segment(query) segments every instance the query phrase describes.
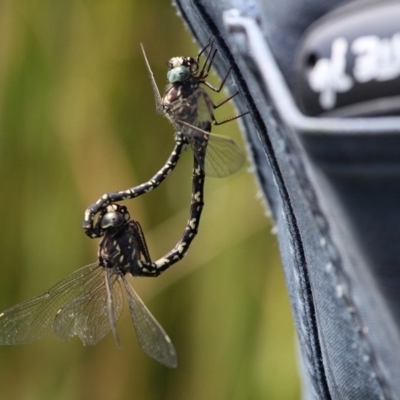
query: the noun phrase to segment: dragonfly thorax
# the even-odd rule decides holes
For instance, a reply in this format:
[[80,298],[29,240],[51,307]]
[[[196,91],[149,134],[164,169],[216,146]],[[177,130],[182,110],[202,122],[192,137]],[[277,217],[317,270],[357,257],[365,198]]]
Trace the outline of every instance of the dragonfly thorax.
[[106,231],[104,236],[99,246],[99,250],[98,254],[99,264],[104,267],[113,269],[113,272],[122,274],[123,275],[134,270],[138,267],[138,262],[140,259],[140,248],[141,244],[138,241],[135,228],[131,223],[125,223],[122,227],[112,232]]
[[179,130],[180,127],[179,120],[195,126],[203,128],[203,122],[208,121],[209,122],[208,126],[211,127],[212,115],[211,106],[212,100],[205,90],[199,86],[199,82],[195,80],[190,80],[183,83],[175,83],[168,86],[167,87],[161,102],[164,113]]
[[107,207],[103,214],[99,218],[99,223],[101,227],[105,232],[104,237],[99,246],[98,256],[100,265],[104,267],[111,268],[117,273],[124,274],[136,268],[141,255],[142,243],[135,222],[130,220],[130,215],[126,207],[113,203]]

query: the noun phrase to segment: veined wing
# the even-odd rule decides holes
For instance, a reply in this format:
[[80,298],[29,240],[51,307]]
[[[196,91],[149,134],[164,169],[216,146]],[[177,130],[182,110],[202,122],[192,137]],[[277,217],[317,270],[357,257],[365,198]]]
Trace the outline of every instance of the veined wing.
[[221,178],[228,176],[238,171],[243,165],[245,161],[244,153],[234,140],[225,136],[214,134],[210,134],[208,144],[206,150],[205,166],[204,171],[207,176]]
[[228,137],[211,133],[203,130],[197,127],[180,120],[179,123],[186,127],[182,131],[187,137],[198,162],[207,176],[220,178],[225,177],[238,171],[243,165],[245,161],[245,157],[243,152],[234,140]]
[[196,91],[195,95],[197,99],[196,101],[197,105],[197,119],[192,123],[197,127],[206,131],[210,131],[212,126],[213,118],[213,110],[212,105],[213,103],[211,98],[207,92],[203,88],[199,87]]
[[[180,99],[175,101],[169,105],[169,109],[168,116],[177,130],[181,130],[180,120],[185,122],[185,123],[199,128],[208,131],[211,129],[213,119],[212,104],[212,100],[206,91],[203,88],[199,87],[191,93],[181,97]],[[190,131],[186,133],[190,134]]]
[[53,332],[54,320],[58,311],[64,306],[83,294],[90,283],[102,271],[96,262],[80,269],[71,274],[54,286],[47,292],[41,295],[12,307],[0,314],[0,345],[10,345],[28,343],[38,340],[48,335]]
[[[119,343],[116,327],[116,323],[121,314],[123,306],[123,299],[119,280],[119,276],[102,267],[98,267],[99,271],[97,275],[86,285],[85,292],[58,310],[54,323],[54,331],[63,341],[69,341],[69,337],[78,336],[85,345],[96,345],[112,328],[117,344]],[[109,290],[107,289],[106,274],[108,280]]]
[[177,368],[177,355],[174,347],[168,335],[147,308],[126,279],[125,277],[121,277],[126,290],[129,307],[139,344],[145,353],[167,367],[173,368]]
[[154,96],[156,108],[156,112],[160,114],[163,113],[162,102],[160,93],[155,80],[154,75],[152,71],[145,52],[143,44],[141,43],[140,45],[143,53],[150,79]]

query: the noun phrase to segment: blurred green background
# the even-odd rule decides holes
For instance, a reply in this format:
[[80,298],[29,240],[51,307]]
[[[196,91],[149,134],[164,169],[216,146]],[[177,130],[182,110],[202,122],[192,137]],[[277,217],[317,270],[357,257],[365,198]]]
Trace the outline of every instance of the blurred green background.
[[[165,85],[166,61],[175,55],[196,55],[198,50],[169,1],[107,0],[56,1],[52,0],[1,0],[0,5],[0,151],[1,219],[0,250],[1,257],[0,306],[2,310],[41,293],[78,268],[96,260],[98,242],[85,237],[81,227],[85,207],[105,192],[134,186],[147,180],[161,167],[173,146],[173,128],[166,119],[156,115],[149,81],[139,44],[143,41],[160,89]],[[126,307],[118,324],[123,349],[116,348],[111,333],[94,348],[84,347],[76,337],[67,344],[53,336],[32,345],[0,347],[0,394],[3,399],[50,400],[199,399],[296,399],[300,396],[295,357],[295,337],[272,224],[265,214],[255,181],[247,167],[227,179],[207,179],[204,212],[199,234],[185,259],[157,279],[135,279],[134,287],[173,340],[179,356],[179,369],[168,370],[143,354],[138,346]],[[174,245],[182,233],[189,210],[192,156],[188,151],[171,177],[155,191],[128,203],[132,216],[142,223],[153,260],[159,258]],[[235,122],[214,130],[218,133],[233,136],[244,146]],[[216,114],[222,118],[233,114],[233,109],[225,108]]]

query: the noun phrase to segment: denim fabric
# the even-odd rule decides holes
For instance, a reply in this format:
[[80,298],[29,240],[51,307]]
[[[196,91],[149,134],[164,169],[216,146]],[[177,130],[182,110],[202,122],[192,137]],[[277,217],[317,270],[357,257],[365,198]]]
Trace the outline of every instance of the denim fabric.
[[300,37],[312,22],[332,9],[343,1],[274,0],[259,2],[244,0],[176,0],[176,6],[198,42],[203,46],[212,36],[224,61],[218,58],[216,68],[222,72],[225,64],[233,65],[234,79],[242,95],[236,99],[239,111],[251,110],[251,117],[243,117],[242,123],[257,178],[268,201],[277,229],[282,259],[295,320],[307,388],[305,399],[397,399],[400,395],[400,310],[400,256],[400,212],[400,117],[391,117],[350,119],[306,117],[300,113],[293,98],[293,59]]

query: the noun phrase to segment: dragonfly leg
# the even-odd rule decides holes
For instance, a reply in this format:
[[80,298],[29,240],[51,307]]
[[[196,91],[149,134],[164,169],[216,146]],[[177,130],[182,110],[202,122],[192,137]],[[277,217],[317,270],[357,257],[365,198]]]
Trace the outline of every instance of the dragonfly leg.
[[[213,91],[217,93],[219,93],[223,88],[230,73],[232,69],[232,67],[230,67],[222,80],[220,86],[217,88],[208,82],[204,80],[202,82],[203,84]],[[207,74],[201,77],[203,79],[205,79],[208,75],[208,71]],[[212,60],[214,59],[215,55],[214,53]],[[236,94],[233,96],[232,96],[233,98]],[[227,99],[226,101],[228,101]]]
[[[228,76],[231,71],[232,67],[231,66],[222,81],[219,88],[216,88],[206,81],[203,81],[202,83],[215,92],[219,93],[221,91],[225,84],[226,80]],[[249,111],[243,113],[230,118],[224,120],[220,122],[216,120],[216,119],[213,113],[211,115],[213,122],[214,125],[221,125],[227,122],[229,122],[239,118],[249,113]],[[211,103],[214,110],[218,108],[227,103],[240,93],[239,92],[235,92],[234,94],[229,96],[220,102],[216,104],[215,105],[212,101]]]
[[[210,39],[207,45],[201,49],[196,58],[196,62],[198,66],[200,62],[200,58],[205,51],[209,48],[211,49],[211,50],[207,56],[202,68],[199,74],[199,76],[204,78],[207,77],[211,68],[212,63],[215,56],[216,50],[213,53],[212,51],[214,44],[214,42]],[[213,55],[211,54],[214,53]]]
[[242,117],[250,113],[251,112],[247,111],[246,112],[230,117],[225,119],[221,121],[217,121],[214,116],[215,115],[212,115],[213,119],[213,125],[218,126],[218,125],[222,125],[229,122],[233,121]]

